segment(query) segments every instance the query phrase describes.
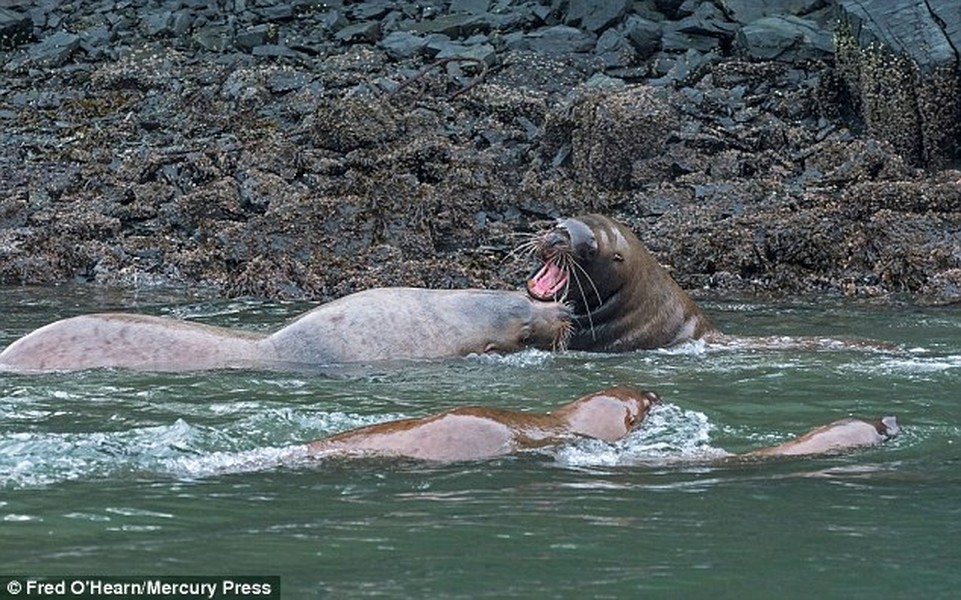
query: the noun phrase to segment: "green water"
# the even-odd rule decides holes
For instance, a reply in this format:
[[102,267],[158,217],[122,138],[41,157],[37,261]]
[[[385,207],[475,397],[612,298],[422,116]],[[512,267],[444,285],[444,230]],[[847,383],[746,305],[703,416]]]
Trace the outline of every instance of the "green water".
[[[615,356],[529,352],[504,358],[474,358],[395,369],[372,368],[323,373],[232,372],[172,375],[101,372],[20,376],[0,373],[0,575],[281,575],[284,597],[550,598],[955,598],[961,585],[961,385],[961,308],[854,305],[832,301],[783,305],[736,302],[703,303],[718,325],[730,333],[856,336],[897,342],[902,352],[767,350],[713,351],[698,347]],[[615,446],[595,442],[491,461],[446,465],[370,460],[302,464],[293,448],[297,443],[379,420],[420,415],[467,402],[541,411],[615,382],[658,390],[665,400],[640,430]],[[309,306],[207,301],[171,293],[134,294],[81,288],[0,290],[0,346],[53,319],[79,313],[119,309],[191,318],[222,325],[270,328]],[[887,445],[843,456],[734,465],[710,463],[710,456],[774,443],[818,425],[849,415],[896,414],[906,433]]]

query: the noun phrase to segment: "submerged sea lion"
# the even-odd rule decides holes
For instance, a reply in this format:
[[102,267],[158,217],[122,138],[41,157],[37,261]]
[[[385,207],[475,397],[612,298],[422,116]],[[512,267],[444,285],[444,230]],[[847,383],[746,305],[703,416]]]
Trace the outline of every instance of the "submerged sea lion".
[[657,261],[629,228],[605,216],[589,214],[573,218],[560,219],[555,227],[535,239],[535,249],[545,264],[528,281],[527,290],[532,297],[546,301],[563,299],[572,304],[574,329],[568,348],[606,352],[617,352],[671,346],[717,332],[710,321]]
[[[305,444],[306,454],[311,458],[351,457],[362,456],[396,457],[435,461],[480,460],[532,449],[558,445],[583,436],[614,443],[638,427],[655,405],[662,401],[657,393],[624,386],[617,386],[588,394],[549,413],[534,413],[475,406],[463,406],[425,417],[399,420],[362,427]],[[781,444],[737,454],[729,454],[712,462],[765,458],[835,454],[879,444],[898,435],[901,431],[894,416],[886,416],[872,422],[851,418],[835,421]]]
[[793,456],[833,454],[878,444],[899,435],[901,430],[894,416],[884,416],[872,422],[854,418],[842,419],[814,429],[798,437],[776,446],[759,449],[736,455],[745,458],[758,458],[778,456]]
[[373,361],[433,359],[479,353],[516,351],[529,347],[552,349],[563,345],[569,328],[568,311],[564,304],[534,302],[522,292],[479,290],[432,290],[416,288],[379,288],[352,294],[313,309],[272,334],[241,331],[166,318],[131,314],[92,314],[60,320],[40,328],[12,343],[0,355],[0,369],[16,371],[74,370],[107,367],[154,371],[179,371],[233,368],[291,368],[300,365],[328,365]]
[[307,445],[307,453],[313,457],[360,455],[401,457],[437,461],[479,460],[508,454],[523,450],[554,445],[582,436],[612,442],[624,437],[644,420],[652,406],[661,400],[656,393],[619,386],[588,394],[549,413],[535,413],[471,406],[460,407],[422,418],[402,420],[368,426],[312,442]]

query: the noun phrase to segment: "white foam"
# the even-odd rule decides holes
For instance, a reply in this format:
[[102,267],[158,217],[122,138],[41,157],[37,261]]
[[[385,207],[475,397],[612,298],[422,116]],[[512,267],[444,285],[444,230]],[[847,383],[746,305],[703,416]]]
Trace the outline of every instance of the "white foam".
[[553,359],[553,354],[547,351],[530,348],[515,353],[503,354],[494,353],[478,354],[469,354],[466,359],[484,364],[499,365],[522,368],[540,368],[550,364]]
[[[298,411],[284,408],[259,411],[241,419],[229,428],[196,426],[180,418],[171,424],[118,431],[73,433],[17,432],[0,435],[0,489],[42,487],[60,482],[100,477],[123,472],[163,474],[178,478],[194,479],[220,474],[269,469],[297,461],[302,451],[297,444],[342,431],[374,423],[402,418],[397,414],[360,415],[342,412]],[[276,447],[278,443],[291,446]]]
[[259,448],[253,450],[234,452],[215,452],[199,456],[181,457],[163,460],[160,465],[165,472],[179,479],[200,479],[213,476],[269,470],[301,463],[307,458],[306,447],[302,445],[296,446]]
[[600,440],[584,439],[558,449],[555,453],[556,460],[562,465],[577,467],[639,465],[661,465],[680,461],[687,462],[703,461],[728,456],[726,451],[710,446],[710,434],[713,427],[704,413],[684,409],[672,404],[662,404],[653,408],[641,427],[615,443],[606,443]]
[[664,348],[655,349],[654,352],[658,354],[667,355],[696,356],[701,356],[707,353],[708,345],[703,339],[692,339],[676,345]]

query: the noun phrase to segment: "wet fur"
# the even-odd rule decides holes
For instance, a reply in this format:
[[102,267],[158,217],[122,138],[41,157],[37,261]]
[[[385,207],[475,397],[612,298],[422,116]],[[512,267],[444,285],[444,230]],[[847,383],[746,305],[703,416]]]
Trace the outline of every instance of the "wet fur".
[[545,349],[563,348],[570,333],[569,313],[564,305],[534,302],[521,292],[481,290],[432,290],[417,288],[381,288],[353,294],[315,308],[272,334],[241,331],[168,318],[130,314],[98,314],[75,317],[51,323],[15,341],[0,354],[0,369],[25,372],[86,369],[111,367],[150,371],[184,371],[231,368],[291,369],[306,365],[332,365],[360,362],[433,359],[488,352],[513,352],[530,346]]
[[[521,248],[540,257],[544,262],[551,261],[568,274],[567,284],[557,299],[573,306],[575,330],[569,343],[571,349],[613,352],[664,347],[716,333],[714,326],[629,229],[605,216],[593,214],[559,221],[556,227],[523,244]],[[575,247],[584,243],[584,229],[590,229],[597,254],[588,255],[584,248]]]

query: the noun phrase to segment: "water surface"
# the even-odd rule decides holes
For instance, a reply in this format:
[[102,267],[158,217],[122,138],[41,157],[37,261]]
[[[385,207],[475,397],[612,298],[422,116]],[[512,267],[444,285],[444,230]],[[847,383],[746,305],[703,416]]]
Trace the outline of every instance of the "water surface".
[[[294,373],[240,371],[193,374],[142,374],[107,370],[68,374],[0,375],[0,562],[6,575],[170,575],[197,574],[280,575],[285,597],[704,597],[949,598],[961,587],[961,430],[961,309],[831,302],[776,304],[738,301],[703,304],[720,328],[738,334],[826,335],[871,338],[898,343],[900,352],[800,350],[714,350],[694,344],[677,350],[614,355],[526,353],[505,357],[476,357],[431,364]],[[427,414],[463,403],[542,411],[612,383],[657,390],[665,400],[640,430],[615,445],[593,442],[489,461],[443,465],[391,460],[346,460],[306,463],[298,457],[297,444],[368,423]],[[0,347],[50,320],[86,312],[122,309],[265,331],[308,309],[310,305],[211,300],[173,292],[139,292],[69,287],[0,290]],[[773,444],[840,417],[896,414],[905,434],[886,445],[842,456],[735,464],[712,461],[718,454]]]

